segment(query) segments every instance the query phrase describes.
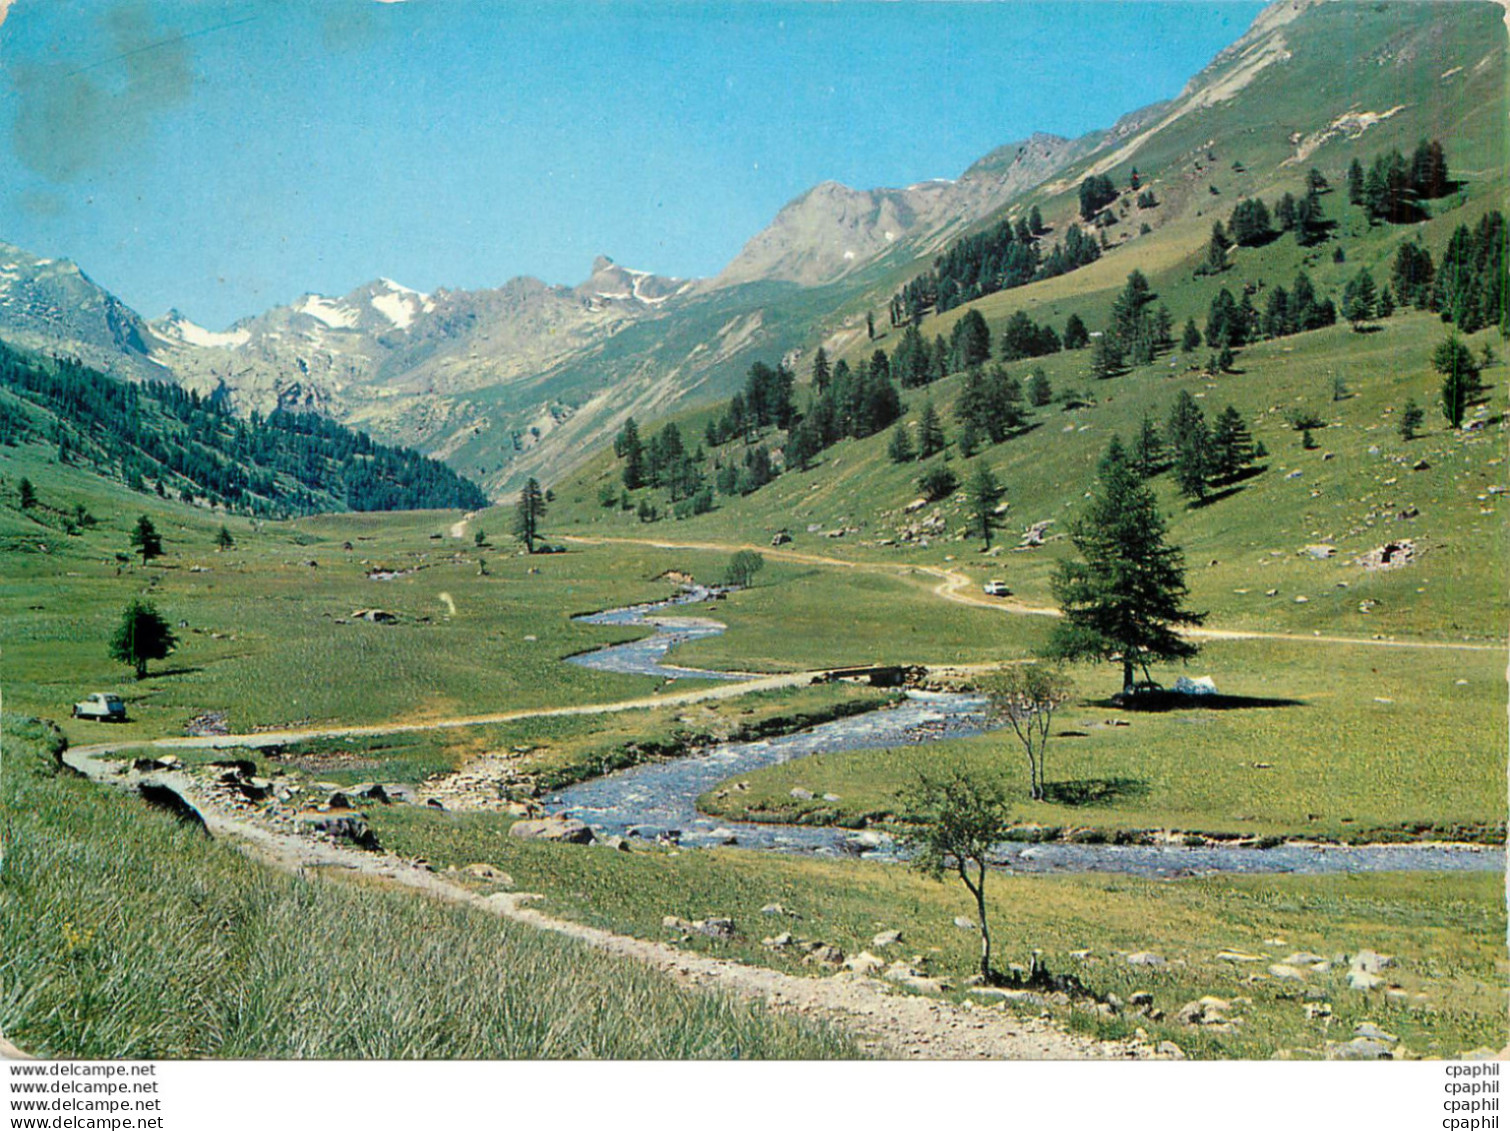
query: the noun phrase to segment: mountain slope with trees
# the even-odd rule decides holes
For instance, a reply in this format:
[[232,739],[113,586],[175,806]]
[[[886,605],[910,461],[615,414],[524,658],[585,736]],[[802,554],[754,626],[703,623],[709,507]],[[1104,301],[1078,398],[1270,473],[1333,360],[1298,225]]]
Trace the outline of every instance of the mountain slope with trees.
[[127,382],[108,377],[73,360],[30,356],[0,343],[0,445],[45,444],[55,450],[57,462],[82,467],[145,491],[249,514],[283,516],[338,510],[387,510],[483,506],[486,500],[480,489],[444,465],[412,450],[384,445],[321,416],[280,411],[244,419],[229,412],[224,391],[205,397],[168,382]]

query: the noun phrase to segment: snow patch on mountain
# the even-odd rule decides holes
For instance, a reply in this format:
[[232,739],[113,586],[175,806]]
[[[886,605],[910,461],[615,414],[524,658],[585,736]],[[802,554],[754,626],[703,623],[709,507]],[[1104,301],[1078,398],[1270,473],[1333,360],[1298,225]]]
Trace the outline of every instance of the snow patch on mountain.
[[374,295],[370,301],[372,307],[391,321],[396,328],[402,330],[407,329],[413,322],[421,302],[411,293],[387,293]]
[[347,329],[355,327],[358,314],[342,303],[330,300],[315,294],[309,294],[296,303],[293,309],[297,312],[309,315],[333,329]]
[[195,346],[207,348],[232,349],[246,344],[251,338],[250,331],[243,328],[220,332],[209,330],[174,312],[159,325],[149,324],[154,334],[164,341],[176,341]]

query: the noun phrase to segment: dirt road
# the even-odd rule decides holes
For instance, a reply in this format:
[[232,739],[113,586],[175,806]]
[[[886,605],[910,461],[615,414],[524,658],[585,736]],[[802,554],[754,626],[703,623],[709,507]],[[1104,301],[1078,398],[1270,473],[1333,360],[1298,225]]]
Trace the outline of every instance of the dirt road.
[[[701,550],[732,553],[739,550],[754,550],[774,559],[901,577],[922,574],[939,579],[932,592],[942,599],[1009,615],[1058,617],[1061,613],[1055,608],[984,596],[975,592],[976,582],[964,573],[950,568],[907,564],[864,563],[798,551],[735,543],[701,542],[670,542],[658,540],[606,537],[564,536],[563,540],[585,544],[608,544],[621,543],[665,549]],[[1234,629],[1192,628],[1182,633],[1190,638],[1216,640],[1271,640],[1312,644],[1480,652],[1504,652],[1505,645],[1411,639],[1378,639],[1315,633],[1307,634]]]

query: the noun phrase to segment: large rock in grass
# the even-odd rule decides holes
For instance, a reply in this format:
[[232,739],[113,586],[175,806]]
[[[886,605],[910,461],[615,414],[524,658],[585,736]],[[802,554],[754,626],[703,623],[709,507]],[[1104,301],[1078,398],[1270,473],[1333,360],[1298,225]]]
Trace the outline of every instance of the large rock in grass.
[[509,835],[520,838],[577,844],[591,844],[595,838],[591,829],[579,820],[557,816],[515,822],[509,829]]
[[345,842],[367,851],[381,851],[381,846],[376,836],[360,813],[352,810],[336,810],[331,812],[305,811],[295,815],[296,824],[304,830],[325,836],[333,840]]

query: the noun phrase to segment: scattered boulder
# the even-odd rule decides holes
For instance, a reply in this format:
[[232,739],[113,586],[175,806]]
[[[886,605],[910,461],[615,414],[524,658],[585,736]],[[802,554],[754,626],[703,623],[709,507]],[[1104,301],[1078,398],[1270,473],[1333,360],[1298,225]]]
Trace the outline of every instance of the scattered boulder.
[[509,835],[518,838],[577,844],[590,844],[596,839],[591,829],[579,820],[558,816],[551,816],[539,819],[518,821],[509,828]]
[[844,952],[840,948],[827,944],[818,943],[813,946],[803,961],[804,965],[815,964],[836,967],[844,966],[845,958]]
[[1176,1018],[1180,1023],[1193,1026],[1224,1025],[1230,1022],[1229,1013],[1233,1003],[1213,996],[1207,996],[1195,1001],[1186,1003],[1176,1014]]
[[1413,539],[1401,539],[1388,542],[1383,545],[1360,556],[1353,563],[1370,570],[1385,570],[1399,568],[1413,563],[1416,556],[1416,546]]
[[1374,974],[1379,974],[1385,969],[1394,965],[1393,956],[1383,955],[1368,949],[1363,949],[1356,953],[1349,961],[1349,969]]
[[1131,965],[1153,967],[1161,967],[1166,965],[1166,960],[1159,954],[1152,952],[1136,952],[1126,956],[1126,962]]
[[882,975],[885,979],[906,987],[933,994],[941,993],[946,987],[945,983],[938,979],[926,976],[905,962],[898,961],[892,963]]
[[901,931],[892,929],[876,934],[872,941],[872,945],[877,948],[883,948],[900,943],[902,936]]
[[1377,975],[1361,970],[1354,969],[1349,971],[1347,978],[1348,984],[1351,989],[1364,992],[1379,988],[1384,984],[1384,979]]
[[977,924],[970,918],[963,916],[956,916],[953,921],[954,926],[962,930],[977,930]]
[[845,968],[860,974],[869,976],[882,971],[887,965],[885,961],[867,951],[862,952],[846,959],[843,964]]
[[185,725],[185,733],[191,736],[221,736],[230,734],[227,711],[212,711],[200,714],[189,720]]
[[381,851],[381,846],[376,836],[359,812],[347,810],[331,812],[307,811],[295,815],[295,822],[307,831],[323,835],[333,840],[344,841],[356,847],[369,851]]
[[809,790],[799,787],[794,787],[789,791],[789,795],[792,799],[802,801],[810,801],[814,799],[814,794]]
[[1358,1060],[1385,1060],[1393,1058],[1390,1045],[1384,1042],[1362,1037],[1357,1037],[1345,1043],[1327,1042],[1326,1059],[1343,1061]]
[[1281,981],[1303,982],[1306,980],[1305,973],[1297,967],[1287,964],[1273,964],[1268,967],[1269,976]]
[[693,921],[690,925],[690,930],[694,933],[717,939],[728,940],[736,937],[737,931],[733,920],[725,917],[714,917],[706,919]]
[[1178,1060],[1186,1059],[1185,1053],[1175,1042],[1165,1040],[1159,1043],[1156,1048],[1158,1055],[1167,1059]]
[[762,946],[771,949],[784,949],[793,946],[796,940],[788,931],[780,934],[762,939]]
[[149,773],[161,771],[171,771],[180,767],[180,760],[176,755],[167,754],[158,756],[148,756],[135,759],[132,764],[133,769],[141,773]]
[[1364,1021],[1355,1026],[1355,1036],[1389,1044],[1396,1044],[1399,1039],[1396,1035],[1389,1033],[1372,1022]]
[[508,887],[514,886],[514,882],[511,876],[490,864],[480,862],[466,865],[463,869],[465,873],[478,879]]
[[266,800],[273,792],[272,783],[266,779],[255,777],[245,777],[236,779],[234,786],[247,801],[260,802]]

